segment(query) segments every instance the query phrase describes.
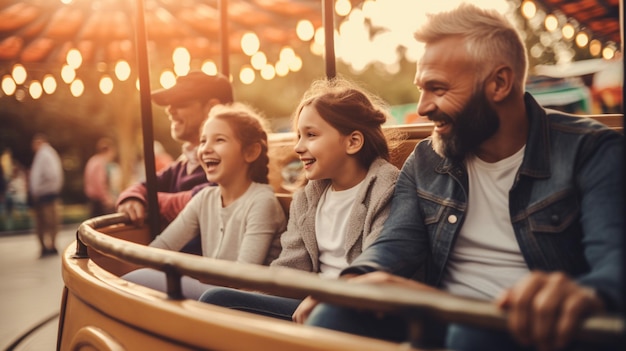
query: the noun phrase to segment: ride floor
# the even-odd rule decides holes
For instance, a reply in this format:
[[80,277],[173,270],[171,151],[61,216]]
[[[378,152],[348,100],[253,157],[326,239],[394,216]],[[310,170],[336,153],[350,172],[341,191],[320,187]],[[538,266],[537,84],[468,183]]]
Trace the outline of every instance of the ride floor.
[[[28,233],[0,234],[0,350],[10,350],[49,351],[56,350],[58,316],[63,286],[60,256],[54,255],[39,259],[40,251],[36,236],[33,231]],[[57,238],[57,248],[60,253],[74,240],[78,224],[62,227]]]

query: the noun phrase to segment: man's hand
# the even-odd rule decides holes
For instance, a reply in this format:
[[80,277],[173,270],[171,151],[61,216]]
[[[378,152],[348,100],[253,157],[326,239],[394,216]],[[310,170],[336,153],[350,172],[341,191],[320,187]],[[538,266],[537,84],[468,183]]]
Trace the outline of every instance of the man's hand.
[[582,319],[590,314],[603,311],[605,305],[593,290],[579,285],[573,280],[562,273],[554,273],[532,272],[505,292],[496,300],[496,304],[501,308],[508,311],[508,327],[517,341],[524,345],[533,345],[540,350],[555,350],[563,348],[570,342],[575,331]]
[[134,199],[128,199],[118,205],[117,210],[118,212],[127,214],[130,218],[133,223],[137,226],[142,226],[146,218],[146,208],[142,202]]
[[314,308],[319,302],[315,299],[310,296],[308,296],[301,302],[292,316],[292,320],[296,323],[300,324],[304,324],[311,312]]

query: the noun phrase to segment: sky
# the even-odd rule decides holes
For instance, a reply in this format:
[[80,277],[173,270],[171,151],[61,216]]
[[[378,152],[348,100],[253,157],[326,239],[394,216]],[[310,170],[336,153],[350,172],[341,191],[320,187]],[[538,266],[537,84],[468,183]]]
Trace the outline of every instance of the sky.
[[[375,1],[365,1],[361,9],[353,9],[351,13],[338,28],[339,34],[336,40],[336,54],[339,59],[348,64],[357,72],[362,71],[372,62],[379,62],[386,66],[390,74],[397,73],[401,53],[396,48],[401,47],[405,48],[404,56],[410,61],[415,62],[420,55],[421,48],[413,37],[414,31],[426,21],[426,14],[449,10],[459,5],[463,1],[459,0],[377,0]],[[473,0],[473,4],[482,7],[495,9],[499,12],[506,13],[511,5],[509,1],[503,0]],[[374,35],[370,36],[369,27],[377,28]]]

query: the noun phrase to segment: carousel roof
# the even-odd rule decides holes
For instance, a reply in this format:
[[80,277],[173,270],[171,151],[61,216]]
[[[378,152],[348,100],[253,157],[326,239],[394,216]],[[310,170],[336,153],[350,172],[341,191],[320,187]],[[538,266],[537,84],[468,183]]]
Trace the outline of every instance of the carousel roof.
[[595,38],[605,41],[614,41],[616,44],[621,43],[620,26],[620,10],[619,6],[620,0],[534,0],[540,4],[550,13],[559,12],[571,19],[575,19],[580,24],[581,28],[585,28],[591,32]]
[[[136,10],[136,2],[127,0],[74,0],[65,4],[60,0],[0,0],[0,62],[40,63],[45,62],[64,62],[68,51],[72,48],[79,48],[84,62],[114,62],[120,59],[130,61],[134,60],[134,14]],[[144,5],[147,38],[150,46],[155,46],[171,53],[174,47],[185,46],[193,57],[209,57],[219,53],[220,14],[217,0],[146,0]],[[319,0],[230,0],[228,4],[230,52],[241,52],[240,41],[245,32],[254,31],[263,43],[285,45],[297,39],[295,28],[298,20],[307,19],[317,26],[321,25],[321,5]]]

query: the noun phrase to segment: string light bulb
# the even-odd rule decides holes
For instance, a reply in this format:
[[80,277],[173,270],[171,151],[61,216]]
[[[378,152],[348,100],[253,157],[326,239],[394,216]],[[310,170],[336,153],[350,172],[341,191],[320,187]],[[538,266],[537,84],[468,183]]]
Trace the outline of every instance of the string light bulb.
[[43,90],[42,86],[40,82],[36,80],[32,80],[29,86],[29,92],[30,96],[34,99],[38,99],[42,96]]
[[27,74],[26,70],[24,66],[20,64],[15,64],[13,67],[12,72],[12,76],[15,83],[19,85],[23,84],[26,80],[27,76]]

